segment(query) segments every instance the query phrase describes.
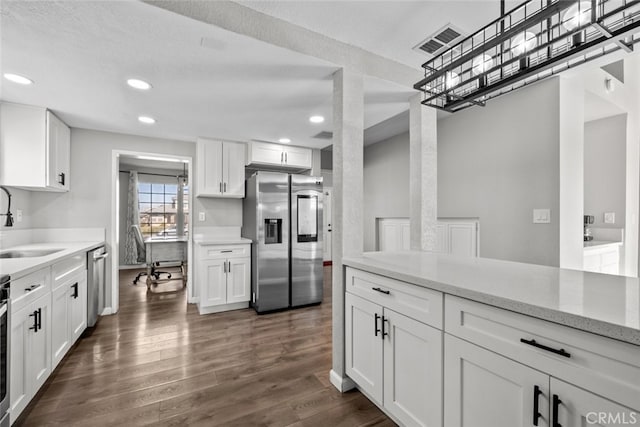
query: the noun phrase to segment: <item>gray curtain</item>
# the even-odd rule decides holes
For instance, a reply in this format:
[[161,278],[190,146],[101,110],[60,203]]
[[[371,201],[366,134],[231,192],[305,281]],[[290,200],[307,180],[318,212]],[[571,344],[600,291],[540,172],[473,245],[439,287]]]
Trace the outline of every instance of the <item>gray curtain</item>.
[[126,265],[132,265],[139,264],[137,247],[134,234],[132,229],[132,225],[139,225],[138,183],[138,173],[135,171],[130,171],[129,174],[128,197],[127,196],[128,204],[126,223],[126,235],[124,249],[125,250],[124,261]]

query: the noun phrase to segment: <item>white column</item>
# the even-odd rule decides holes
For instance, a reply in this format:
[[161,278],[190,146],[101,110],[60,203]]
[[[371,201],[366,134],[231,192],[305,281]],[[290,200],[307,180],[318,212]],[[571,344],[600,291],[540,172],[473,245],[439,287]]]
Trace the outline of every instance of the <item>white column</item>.
[[345,375],[344,295],[345,291],[343,266],[342,262],[343,256],[360,255],[363,251],[363,153],[364,111],[363,84],[363,75],[342,68],[334,74],[333,105],[333,174],[332,237],[333,241],[332,256],[333,362],[330,378],[333,385],[343,392],[355,386]]
[[437,197],[437,118],[435,109],[421,104],[421,95],[417,94],[410,99],[410,220],[410,249],[415,250],[434,250],[436,246]]

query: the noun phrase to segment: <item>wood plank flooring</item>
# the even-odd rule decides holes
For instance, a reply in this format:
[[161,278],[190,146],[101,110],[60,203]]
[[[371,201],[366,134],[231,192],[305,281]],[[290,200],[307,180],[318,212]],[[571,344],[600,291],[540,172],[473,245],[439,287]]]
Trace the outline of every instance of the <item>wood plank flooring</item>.
[[[252,309],[200,316],[195,306],[186,304],[185,291],[148,293],[144,284],[131,285],[136,270],[122,271],[120,277],[120,313],[102,318],[94,332],[80,340],[59,365],[15,425],[34,426],[62,425],[105,426],[157,425],[162,426],[283,426],[299,427],[324,426],[395,426],[393,422],[356,390],[341,395],[327,380],[331,364],[331,267],[325,267],[325,301],[318,306],[259,316]],[[158,289],[171,289],[171,282]]]

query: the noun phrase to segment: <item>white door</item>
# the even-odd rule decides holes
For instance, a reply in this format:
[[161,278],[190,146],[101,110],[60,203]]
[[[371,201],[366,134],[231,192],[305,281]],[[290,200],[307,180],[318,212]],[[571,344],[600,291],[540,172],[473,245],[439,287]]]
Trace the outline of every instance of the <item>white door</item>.
[[200,305],[204,307],[225,304],[227,296],[226,276],[226,260],[220,259],[212,260],[200,260],[199,263],[198,279],[202,294],[200,298]]
[[[537,427],[549,427],[549,376],[480,347],[444,333],[445,337],[444,368],[444,375],[447,379],[444,383],[444,425],[448,427],[517,427],[534,425],[534,405],[538,405],[538,412],[543,415],[537,418]],[[542,394],[534,393],[536,385]]]
[[383,343],[381,331],[382,323],[381,319],[382,313],[382,307],[347,292],[345,298],[345,313],[346,373],[351,378],[378,403],[382,404],[383,394],[383,385],[382,381],[383,375]]
[[238,143],[229,143],[225,142],[223,145],[223,168],[224,172],[223,185],[224,196],[229,196],[244,197],[245,193],[245,175],[244,166],[246,154],[245,153],[245,145]]
[[477,257],[476,230],[476,223],[448,223],[449,239],[449,253],[453,255],[469,257]]
[[200,139],[197,143],[197,169],[196,173],[197,189],[197,194],[212,195],[222,195],[223,191],[223,176],[222,165],[223,161],[222,156],[222,142],[218,141]]
[[284,162],[287,166],[305,168],[312,168],[312,150],[307,148],[297,147],[283,146],[284,156]]
[[255,163],[273,165],[281,165],[284,161],[284,152],[282,146],[275,144],[256,142],[251,142],[250,149],[249,163]]
[[442,360],[443,332],[386,308],[384,310],[386,335],[384,339],[384,407],[404,425],[432,427],[442,426]]
[[[625,407],[589,392],[551,377],[551,420],[557,419],[558,425],[566,427],[600,426],[604,427],[630,425],[640,425],[640,401],[635,409]],[[556,400],[556,404],[552,403]]]
[[71,285],[70,290],[70,306],[71,310],[70,315],[70,324],[71,344],[73,344],[80,336],[86,328],[87,324],[87,285],[86,274],[82,279],[78,280]]
[[324,236],[323,246],[323,261],[331,261],[332,257],[332,211],[332,188],[325,188],[324,190],[325,198],[324,196],[323,207]]
[[72,292],[69,291],[69,286],[65,284],[52,291],[52,326],[51,331],[52,353],[52,367],[56,367],[71,346],[70,327],[70,308]]
[[227,303],[246,302],[250,300],[250,258],[235,258],[227,261]]
[[30,398],[29,393],[28,360],[30,356],[29,353],[28,341],[32,332],[29,328],[33,327],[35,323],[35,318],[29,314],[33,314],[31,304],[13,313],[11,317],[11,328],[10,335],[11,342],[10,379],[10,395],[11,423],[13,423],[26,406]]
[[51,372],[51,295],[44,295],[35,301],[32,306],[34,311],[38,311],[39,320],[38,324],[38,328],[37,332],[31,331],[29,342],[29,376],[32,383],[32,389],[37,390],[43,385]]

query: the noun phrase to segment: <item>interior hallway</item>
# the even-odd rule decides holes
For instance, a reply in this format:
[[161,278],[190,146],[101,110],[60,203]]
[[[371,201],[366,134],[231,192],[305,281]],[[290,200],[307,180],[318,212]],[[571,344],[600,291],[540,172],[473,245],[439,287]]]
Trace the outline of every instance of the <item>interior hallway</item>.
[[[200,316],[196,307],[185,303],[185,292],[147,293],[145,284],[131,285],[137,270],[125,270],[120,273],[120,313],[102,318],[94,334],[80,340],[60,364],[16,424],[28,426],[61,425],[82,425],[101,426],[114,425],[293,426],[391,426],[396,425],[357,391],[341,394],[329,383],[328,374],[331,367],[331,267],[325,267],[324,302],[318,306],[259,316],[252,309]],[[171,282],[159,288],[171,289]]]

